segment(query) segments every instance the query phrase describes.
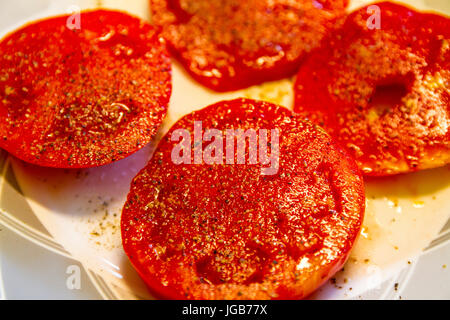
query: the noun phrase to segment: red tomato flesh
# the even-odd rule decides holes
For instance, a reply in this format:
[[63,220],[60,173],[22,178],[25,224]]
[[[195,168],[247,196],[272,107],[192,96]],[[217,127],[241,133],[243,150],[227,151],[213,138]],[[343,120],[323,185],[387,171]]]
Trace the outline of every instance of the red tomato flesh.
[[[220,102],[185,116],[175,124],[160,143],[148,165],[134,178],[121,218],[121,226],[123,246],[133,265],[154,294],[161,298],[184,299],[296,299],[306,297],[342,267],[359,233],[364,213],[364,194],[362,178],[354,161],[321,129],[303,120],[286,109],[270,103],[244,99]],[[174,164],[170,155],[178,142],[170,139],[176,129],[188,129],[193,136],[194,121],[202,121],[203,131],[214,128],[224,133],[226,129],[279,129],[279,171],[273,175],[260,175],[261,164],[217,164]],[[250,155],[247,147],[246,158]],[[202,148],[205,153],[206,143]]]
[[320,44],[323,38],[333,26],[335,18],[344,14],[349,0],[297,0],[293,1],[231,0],[221,1],[199,0],[150,0],[150,4],[153,23],[162,27],[162,33],[173,53],[195,79],[205,86],[217,91],[227,91],[240,89],[267,81],[293,76],[305,55]]
[[170,60],[165,48],[164,42],[152,26],[136,18],[121,12],[99,10],[80,14],[80,28],[71,30],[67,25],[68,16],[50,18],[27,25],[5,37],[0,44],[0,146],[22,160],[42,166],[65,168],[78,168],[98,166],[121,159],[138,150],[152,139],[165,116],[171,91],[171,73]]
[[370,29],[366,23],[371,15],[365,7],[349,15],[341,28],[333,33],[324,46],[314,51],[300,68],[295,85],[295,111],[324,128],[351,152],[365,175],[389,175],[442,166],[450,162],[450,19],[435,14],[421,13],[400,5],[386,2],[376,4],[380,9],[381,29]]

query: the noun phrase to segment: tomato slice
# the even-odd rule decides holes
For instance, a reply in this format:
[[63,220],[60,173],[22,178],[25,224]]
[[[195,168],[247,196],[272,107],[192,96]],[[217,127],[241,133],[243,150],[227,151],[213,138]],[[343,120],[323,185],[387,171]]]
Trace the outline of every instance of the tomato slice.
[[389,175],[442,166],[450,162],[450,19],[436,14],[421,13],[400,5],[386,2],[376,4],[379,8],[381,29],[376,28],[372,10],[364,7],[348,16],[341,29],[335,31],[325,45],[312,53],[300,68],[295,85],[295,111],[324,128],[351,152],[365,175]]
[[301,61],[307,53],[317,46],[333,26],[335,18],[344,14],[349,0],[297,0],[293,1],[275,0],[270,1],[252,0],[241,1],[237,0],[218,1],[202,0],[150,0],[152,19],[155,24],[162,27],[163,34],[174,54],[194,78],[203,85],[217,91],[227,91],[240,89],[267,81],[281,79],[295,74]]
[[[287,109],[270,103],[245,99],[220,102],[185,116],[174,125],[160,143],[148,165],[134,178],[121,217],[123,246],[133,265],[154,294],[162,298],[187,299],[295,299],[307,296],[340,269],[346,260],[359,232],[364,212],[364,194],[362,178],[353,159],[345,152],[320,128],[302,120]],[[194,151],[189,156],[192,164],[183,163],[175,164],[172,159],[173,149],[179,145],[178,129],[184,129],[190,132],[184,142],[203,151],[203,158],[209,151],[209,143],[200,144],[195,136],[194,121],[201,121],[203,134],[208,129],[216,129],[226,136],[228,130],[279,130],[279,167],[276,173],[262,174],[261,168],[266,164],[250,162],[250,141],[246,151],[245,164],[225,164],[230,151],[218,154],[223,163],[208,164],[205,160],[195,163]],[[231,156],[238,154],[237,143],[231,149]],[[260,144],[259,148],[268,142],[274,145],[272,138]]]
[[103,165],[123,158],[138,150],[152,139],[165,116],[171,92],[171,70],[170,61],[164,42],[152,26],[130,15],[114,11],[98,10],[80,13],[80,30],[69,16],[54,17],[29,24],[5,37],[0,43],[0,136],[0,146],[24,161],[43,166],[63,168],[79,168]]

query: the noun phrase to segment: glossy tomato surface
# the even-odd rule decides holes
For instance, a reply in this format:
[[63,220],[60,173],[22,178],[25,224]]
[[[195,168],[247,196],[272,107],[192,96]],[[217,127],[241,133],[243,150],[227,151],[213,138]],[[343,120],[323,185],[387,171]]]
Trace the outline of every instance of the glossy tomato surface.
[[227,91],[240,89],[269,80],[276,80],[294,75],[305,55],[320,44],[324,36],[333,28],[336,18],[343,15],[348,4],[348,0],[295,0],[291,1],[275,0],[231,0],[221,1],[199,0],[150,0],[150,4],[153,23],[161,27],[162,32],[174,54],[193,77],[202,84],[216,91]]
[[321,48],[313,52],[300,68],[295,85],[295,111],[324,128],[348,149],[365,175],[388,175],[442,166],[450,161],[450,19],[436,14],[422,13],[400,5],[386,2],[375,4],[379,9],[379,30],[376,26],[375,12],[365,7],[349,15],[341,29],[335,31]]
[[171,91],[171,73],[170,60],[163,40],[153,27],[137,18],[121,12],[98,10],[80,14],[78,27],[73,17],[65,16],[50,18],[29,24],[3,38],[0,44],[0,146],[22,160],[42,166],[65,168],[77,168],[99,166],[123,158],[139,149],[152,139],[165,115]]
[[[364,211],[364,194],[362,178],[354,161],[320,128],[304,121],[285,108],[265,102],[243,99],[220,102],[185,116],[175,124],[161,142],[149,164],[134,178],[121,218],[121,226],[123,246],[133,265],[156,297],[178,299],[296,299],[305,297],[342,268],[359,233]],[[204,134],[211,128],[230,136],[230,129],[254,130],[259,133],[264,129],[271,132],[269,140],[259,139],[257,150],[268,145],[271,155],[279,154],[278,170],[263,174],[261,169],[269,166],[268,162],[250,161],[253,151],[249,137],[244,164],[238,164],[238,142],[227,151],[221,152],[219,147],[212,152],[210,142],[200,142],[194,138],[194,122],[200,123]],[[175,164],[173,154],[179,143],[192,147],[192,154],[188,153],[191,164],[185,163]],[[213,164],[205,160],[207,154],[219,155]],[[199,150],[204,160],[197,162],[193,150]],[[187,135],[180,140],[180,129],[187,130]],[[271,140],[276,131],[280,140]],[[208,136],[204,140],[219,141]]]

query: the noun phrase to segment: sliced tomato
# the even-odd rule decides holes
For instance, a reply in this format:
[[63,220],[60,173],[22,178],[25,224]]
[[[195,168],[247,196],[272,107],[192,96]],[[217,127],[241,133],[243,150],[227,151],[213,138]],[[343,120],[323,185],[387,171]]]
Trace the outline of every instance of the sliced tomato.
[[343,15],[348,4],[348,0],[302,0],[288,1],[274,0],[270,1],[252,0],[243,1],[239,0],[213,1],[207,0],[150,0],[153,23],[162,27],[163,34],[174,54],[194,78],[202,84],[214,90],[221,91],[236,90],[271,80],[276,80],[294,75],[301,61],[307,53],[319,45],[322,39],[333,26],[336,17]]
[[[342,267],[359,233],[364,211],[364,194],[362,178],[354,161],[320,128],[302,120],[287,109],[270,103],[244,99],[220,102],[190,114],[178,121],[161,141],[148,165],[134,178],[121,218],[123,246],[132,263],[152,292],[159,297],[179,299],[294,299],[306,297]],[[206,160],[194,164],[195,156],[190,154],[191,163],[175,164],[172,159],[173,150],[181,142],[203,151],[203,158],[209,151],[209,143],[199,144],[198,133],[195,139],[194,121],[201,121],[203,134],[208,129],[216,129],[226,137],[229,129],[279,130],[279,166],[277,171],[264,175],[261,170],[266,164],[250,162],[250,142],[246,150],[245,164],[230,164],[225,158],[233,158],[237,145],[222,153],[223,163],[208,164]],[[179,134],[172,135],[180,129],[189,130],[191,142],[179,139]],[[260,140],[258,151],[267,142]]]
[[152,139],[165,116],[171,92],[171,66],[164,42],[152,26],[136,18],[121,12],[99,10],[81,13],[78,19],[67,16],[54,17],[29,24],[6,36],[0,43],[0,146],[24,161],[43,166],[65,168],[78,168],[98,166],[121,159],[138,150]]
[[311,54],[299,70],[295,86],[295,111],[324,128],[351,152],[365,175],[388,175],[442,166],[450,162],[450,19],[436,14],[422,13],[400,5],[385,2],[378,3],[380,30],[376,25],[376,8],[362,8],[348,16],[341,29],[335,31],[325,45]]

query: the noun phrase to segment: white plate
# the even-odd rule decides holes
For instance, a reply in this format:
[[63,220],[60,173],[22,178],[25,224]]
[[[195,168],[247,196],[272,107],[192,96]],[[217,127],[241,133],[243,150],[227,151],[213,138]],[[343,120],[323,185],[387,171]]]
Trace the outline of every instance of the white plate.
[[[122,251],[119,227],[120,212],[132,177],[147,163],[154,146],[150,145],[137,153],[121,161],[103,167],[84,170],[63,170],[39,168],[5,156],[1,156],[3,172],[0,188],[0,222],[24,237],[50,251],[80,262],[88,271],[91,280],[104,298],[150,298],[147,290]],[[371,179],[366,182],[367,209],[362,233],[343,272],[337,273],[335,283],[328,283],[315,293],[314,298],[342,299],[347,298],[396,298],[413,273],[416,260],[436,237],[441,237],[433,243],[434,249],[440,252],[439,256],[450,261],[448,246],[449,226],[443,228],[450,216],[450,166],[386,179]],[[220,100],[242,96],[270,100],[292,108],[292,78],[269,83],[236,92],[219,94],[205,89],[192,80],[178,64],[173,65],[173,91],[168,115],[160,132],[160,136],[166,132],[175,121],[185,114]],[[1,3],[1,12],[10,12],[2,34],[31,19],[65,12],[74,5],[84,8],[94,7],[98,1],[89,0],[71,1],[42,1],[33,9],[32,0]],[[122,9],[148,20],[148,0],[123,1],[102,1],[104,6]],[[434,9],[450,13],[450,6],[447,0],[418,1],[403,1],[421,9]],[[422,287],[413,297],[428,298]],[[352,1],[351,8],[355,8],[369,1]],[[441,265],[443,275],[434,271],[437,278],[448,274]],[[447,293],[440,291],[445,299],[450,297]],[[18,5],[28,11],[17,10]],[[425,265],[431,270],[437,267]],[[394,286],[401,281],[402,286]]]

